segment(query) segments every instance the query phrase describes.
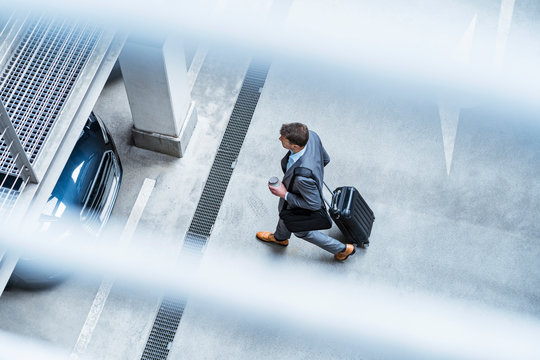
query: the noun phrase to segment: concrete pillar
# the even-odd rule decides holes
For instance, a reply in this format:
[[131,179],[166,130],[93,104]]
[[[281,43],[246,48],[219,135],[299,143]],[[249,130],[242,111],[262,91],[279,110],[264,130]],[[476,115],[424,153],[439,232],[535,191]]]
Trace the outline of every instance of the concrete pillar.
[[183,156],[196,123],[197,117],[195,106],[190,96],[191,91],[188,84],[186,64],[183,44],[180,40],[171,37],[164,39],[134,37],[127,41],[121,54],[119,60],[131,110],[134,126],[132,132],[135,145],[142,148],[179,157]]

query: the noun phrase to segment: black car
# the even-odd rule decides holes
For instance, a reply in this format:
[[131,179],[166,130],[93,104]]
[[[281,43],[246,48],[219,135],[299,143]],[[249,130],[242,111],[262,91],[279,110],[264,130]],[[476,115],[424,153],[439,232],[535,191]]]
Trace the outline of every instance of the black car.
[[[87,232],[98,236],[105,225],[108,221],[117,197],[122,177],[122,168],[115,145],[107,129],[99,117],[92,112],[52,192],[40,217],[39,233],[45,233],[60,237],[69,236],[73,233],[80,231],[81,227]],[[61,282],[68,274],[64,269],[41,265],[38,259],[21,257],[9,281],[10,286],[22,288],[35,288],[44,287]]]

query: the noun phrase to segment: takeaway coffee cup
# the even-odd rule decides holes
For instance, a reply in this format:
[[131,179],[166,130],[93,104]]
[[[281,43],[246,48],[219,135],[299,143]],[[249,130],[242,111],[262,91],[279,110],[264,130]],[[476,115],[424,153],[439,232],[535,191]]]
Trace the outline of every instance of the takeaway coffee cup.
[[270,178],[268,182],[269,185],[274,187],[278,187],[280,184],[280,180],[276,177],[274,176]]

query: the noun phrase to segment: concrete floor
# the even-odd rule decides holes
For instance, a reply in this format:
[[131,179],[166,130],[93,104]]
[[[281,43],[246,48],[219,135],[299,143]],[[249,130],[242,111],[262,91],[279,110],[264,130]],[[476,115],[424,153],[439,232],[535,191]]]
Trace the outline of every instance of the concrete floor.
[[[203,258],[203,263],[210,264],[225,254],[282,265],[312,268],[314,273],[325,273],[342,279],[354,287],[365,283],[382,284],[404,292],[418,291],[447,299],[455,299],[540,318],[540,275],[538,269],[540,254],[538,211],[540,204],[540,130],[539,113],[487,99],[461,111],[451,169],[447,175],[436,90],[426,85],[359,73],[343,73],[316,63],[307,67],[305,62],[275,57]],[[118,236],[128,216],[145,177],[157,180],[140,222],[134,242],[178,251],[191,220],[249,63],[249,54],[212,47],[192,91],[199,118],[185,157],[180,160],[133,147],[131,139],[131,117],[121,77],[111,77],[94,109],[108,125],[117,145],[125,173],[108,236]],[[265,188],[268,177],[280,174],[279,161],[285,152],[277,139],[281,123],[302,121],[319,134],[332,160],[326,169],[326,181],[330,186],[355,185],[377,214],[369,249],[359,251],[345,263],[335,263],[330,254],[294,237],[286,250],[256,241],[254,235],[259,230],[273,231],[277,218],[277,200]],[[330,359],[383,358],[380,354],[366,354],[340,341],[311,334],[307,335],[214,311],[206,305],[190,302],[185,311],[169,359]],[[67,351],[73,349],[102,279],[84,282],[76,277],[52,289],[36,292],[8,291],[0,299],[0,329],[47,341]],[[114,286],[85,353],[91,359],[139,359],[159,304],[160,295],[131,292],[121,285]],[[328,233],[343,239],[335,227]],[[522,17],[524,9],[516,9]]]

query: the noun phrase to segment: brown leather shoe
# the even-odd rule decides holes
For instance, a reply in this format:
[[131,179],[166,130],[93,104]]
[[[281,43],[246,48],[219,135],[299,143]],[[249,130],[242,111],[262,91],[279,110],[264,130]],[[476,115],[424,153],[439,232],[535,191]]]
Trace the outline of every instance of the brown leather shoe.
[[345,250],[334,255],[334,258],[337,260],[342,261],[346,260],[349,256],[355,253],[355,248],[353,244],[346,244],[346,248]]
[[289,240],[287,239],[280,241],[275,238],[273,233],[261,231],[256,234],[256,237],[261,240],[267,242],[272,242],[278,244],[282,246],[286,246],[289,244]]

